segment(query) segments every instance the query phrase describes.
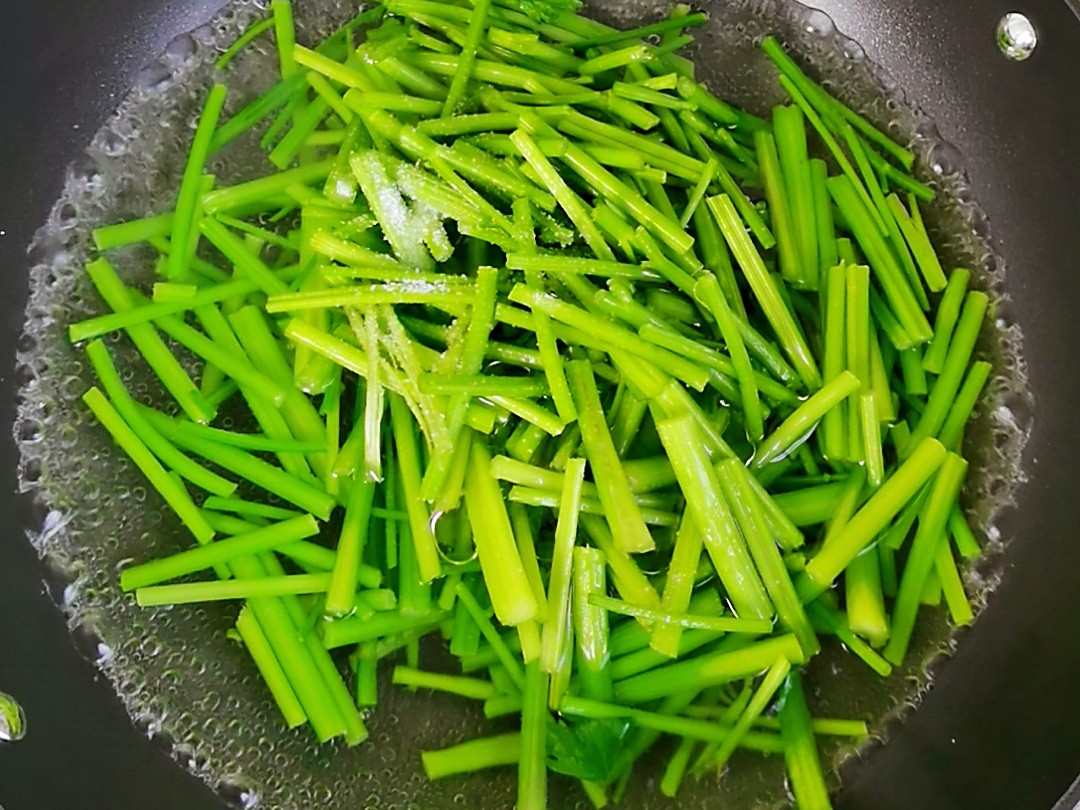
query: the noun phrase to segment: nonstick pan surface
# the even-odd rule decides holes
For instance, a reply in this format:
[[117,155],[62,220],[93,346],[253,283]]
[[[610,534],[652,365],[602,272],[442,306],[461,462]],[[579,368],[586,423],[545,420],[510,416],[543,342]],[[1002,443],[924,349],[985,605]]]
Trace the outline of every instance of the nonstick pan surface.
[[[1025,0],[1018,6],[996,0],[817,0],[821,7],[889,73],[962,154],[974,195],[989,217],[995,246],[1008,264],[1009,317],[1021,325],[1037,416],[1025,458],[1028,480],[1002,530],[1010,539],[1004,580],[919,709],[885,746],[851,769],[837,806],[854,810],[1051,808],[1080,771],[1080,510],[1075,461],[1080,455],[1075,403],[1080,400],[1080,272],[1080,92],[1080,22],[1069,0]],[[4,0],[0,44],[0,266],[3,275],[0,423],[12,425],[17,382],[13,358],[24,317],[28,243],[61,189],[65,170],[143,69],[173,38],[210,18],[221,3],[205,0]],[[22,534],[42,521],[28,499],[15,496],[15,447],[7,438],[0,449],[0,511],[6,530],[0,540],[0,688],[17,696],[28,713],[30,734],[19,744],[0,746],[0,804],[10,810],[221,808],[221,802],[132,726],[110,686],[77,651],[45,584],[49,575]],[[996,22],[1008,11],[1025,12],[1039,29],[1039,45],[1030,61],[1006,61],[993,41]]]

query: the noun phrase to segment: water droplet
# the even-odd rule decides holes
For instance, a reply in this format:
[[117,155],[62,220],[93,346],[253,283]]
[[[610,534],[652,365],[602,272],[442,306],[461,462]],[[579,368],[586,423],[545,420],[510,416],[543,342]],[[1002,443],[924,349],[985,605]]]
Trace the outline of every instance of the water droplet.
[[834,32],[835,28],[832,18],[826,13],[818,9],[809,9],[803,18],[803,23],[805,30],[809,33],[824,37],[830,35]]
[[1004,15],[998,23],[996,34],[996,40],[999,48],[1008,59],[1015,61],[1024,61],[1030,57],[1038,43],[1038,39],[1036,29],[1028,17],[1020,13],[1012,12]]
[[0,691],[0,742],[15,742],[20,740],[26,735],[26,721],[24,712],[20,704],[12,697]]

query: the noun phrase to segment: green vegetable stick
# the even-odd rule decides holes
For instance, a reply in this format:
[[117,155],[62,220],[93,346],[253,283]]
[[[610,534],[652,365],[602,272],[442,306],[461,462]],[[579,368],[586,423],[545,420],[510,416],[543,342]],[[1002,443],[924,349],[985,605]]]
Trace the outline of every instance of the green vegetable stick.
[[[194,421],[205,424],[214,418],[216,411],[206,400],[150,323],[132,324],[126,328],[127,333],[159,380],[181,407],[186,415]],[[87,265],[86,272],[106,302],[114,312],[123,312],[137,307],[130,292],[120,279],[116,271],[108,261],[102,258]]]
[[699,615],[687,613],[673,613],[668,611],[635,605],[603,595],[594,595],[589,598],[590,604],[610,612],[634,617],[656,625],[673,623],[685,628],[709,631],[713,635],[724,633],[746,633],[752,635],[760,635],[769,631],[773,625],[770,619],[754,619],[724,616]]
[[362,559],[371,524],[371,511],[374,501],[376,485],[371,482],[354,480],[350,488],[340,535],[331,579],[327,589],[324,610],[328,616],[337,617],[348,615],[355,609],[355,603],[358,569]]
[[753,441],[760,441],[764,435],[764,420],[758,396],[758,391],[751,362],[733,313],[721,290],[716,277],[709,272],[698,277],[694,287],[695,296],[714,317],[730,354],[739,384],[742,410],[749,438]]
[[741,740],[750,729],[756,719],[760,717],[776,693],[781,687],[791,670],[791,663],[786,657],[781,657],[776,660],[765,674],[747,706],[708,764],[716,768],[723,768]]
[[759,470],[771,463],[781,460],[806,440],[823,417],[828,411],[841,403],[851,394],[859,388],[860,382],[850,371],[844,371],[821,388],[801,405],[763,441],[753,459],[751,468]]
[[181,453],[174,445],[162,436],[144,417],[130,396],[104,344],[98,339],[86,346],[86,352],[103,387],[117,413],[153,454],[171,469],[196,486],[217,496],[229,497],[237,489],[235,484],[200,465]]
[[879,558],[876,549],[872,548],[855,557],[844,572],[845,582],[845,599],[850,629],[868,640],[873,647],[878,648],[884,645],[889,635],[889,627],[885,609],[882,576]]
[[174,477],[170,476],[100,390],[92,387],[83,396],[83,400],[116,443],[131,459],[173,510],[199,543],[204,544],[212,540],[215,533],[198,510],[185,488]]
[[328,519],[335,505],[334,498],[308,481],[290,474],[248,453],[230,446],[190,434],[168,418],[153,419],[156,428],[168,439],[181,448],[189,450],[222,468],[239,476],[307,511],[323,520]]
[[938,435],[947,418],[949,410],[956,398],[982,326],[989,300],[986,294],[981,292],[972,292],[967,295],[956,329],[952,338],[941,374],[933,385],[926,407],[912,431],[911,437],[900,455],[905,455],[918,445],[924,438]]
[[140,587],[135,592],[137,603],[143,607],[227,600],[244,599],[325,592],[330,584],[330,575],[322,573],[278,577],[270,576],[251,579],[237,579]]
[[788,673],[786,687],[782,690],[778,713],[781,735],[784,746],[784,756],[789,782],[799,810],[831,810],[831,803],[820,760],[811,718],[807,706],[800,673],[796,670]]
[[783,513],[797,526],[809,526],[824,523],[833,513],[844,489],[844,482],[837,482],[806,487],[773,495],[772,500]]
[[612,580],[617,592],[625,599],[639,605],[656,606],[660,605],[660,598],[652,584],[630,556],[616,546],[606,523],[603,519],[596,515],[582,514],[581,523],[593,544],[603,552],[612,575]]
[[518,781],[517,810],[547,810],[547,739],[549,720],[547,701],[549,679],[538,661],[533,661],[525,667],[525,684],[521,701],[521,719],[520,756],[518,764]]
[[519,129],[510,136],[512,141],[527,162],[537,173],[550,193],[554,195],[559,204],[573,223],[597,258],[608,261],[614,261],[614,255],[603,236],[590,217],[587,208],[580,198],[566,183],[526,131]]
[[574,547],[573,552],[573,579],[571,605],[578,671],[582,693],[587,698],[608,701],[613,697],[611,678],[607,670],[609,658],[608,642],[609,634],[607,611],[591,602],[592,597],[602,597],[606,589],[606,563],[603,553],[592,547]]
[[801,330],[780,295],[759,254],[750,241],[728,195],[721,194],[707,199],[707,203],[750,285],[756,299],[777,336],[784,351],[795,367],[804,383],[810,388],[818,388],[821,383],[821,376]]
[[845,525],[841,531],[808,562],[805,570],[796,583],[804,602],[814,598],[830,586],[835,579],[889,522],[934,474],[944,461],[947,453],[944,447],[935,439],[928,438],[921,443],[910,456],[883,484]]
[[567,364],[567,375],[575,403],[582,435],[582,439],[604,512],[616,544],[623,552],[632,553],[648,551],[656,546],[646,526],[609,433],[591,368],[587,361],[574,360]]
[[308,722],[308,718],[285,672],[277,658],[264,631],[255,618],[250,608],[245,607],[241,611],[236,623],[236,628],[271,693],[289,728],[295,728]]
[[314,535],[318,533],[318,522],[310,515],[305,515],[177,553],[171,556],[157,559],[125,569],[121,575],[121,587],[127,592],[196,572],[243,557],[278,548]]
[[[825,292],[823,377],[826,384],[840,375],[845,370],[847,345],[845,341],[847,319],[846,308],[847,271],[843,264],[830,267],[825,274],[823,287]],[[847,459],[849,455],[848,448],[847,415],[845,408],[833,408],[823,417],[821,448],[826,459],[835,463]]]
[[948,521],[949,531],[953,538],[958,552],[965,559],[977,558],[983,551],[969,526],[966,518],[958,503],[951,510]]
[[167,277],[174,282],[188,278],[187,263],[194,250],[190,235],[197,216],[198,200],[202,185],[204,168],[210,152],[211,142],[227,96],[226,85],[215,84],[208,95],[206,103],[198,121],[177,197],[176,209],[173,216],[170,242],[173,247],[167,258]]
[[754,491],[749,481],[751,477],[743,464],[737,458],[721,461],[716,467],[717,475],[730,509],[734,514],[757,569],[775,607],[777,616],[781,623],[797,637],[807,659],[819,650],[818,642],[770,531],[762,508],[754,497]]
[[774,610],[735,521],[726,505],[720,483],[704,449],[699,430],[691,416],[685,415],[658,421],[656,427],[696,524],[703,535],[704,544],[738,615],[750,618],[772,618]]
[[[662,611],[671,614],[685,613],[689,606],[695,579],[703,548],[703,538],[688,511],[685,511],[675,538],[671,561],[668,568],[661,604]],[[671,621],[654,623],[650,644],[652,649],[666,656],[675,657],[683,631],[682,625]]]
[[492,597],[492,603],[499,621],[508,626],[515,626],[537,618],[538,606],[518,550],[511,525],[497,480],[492,475],[490,470],[491,462],[489,451],[479,438],[473,438],[469,470],[464,485],[465,502],[486,584]]
[[888,206],[908,245],[927,285],[931,292],[939,292],[947,287],[947,280],[942,269],[935,250],[924,234],[915,224],[897,195],[893,193],[887,197]]
[[[800,201],[791,195],[791,187],[786,185],[798,179],[782,177],[776,139],[767,131],[754,132],[754,142],[768,202],[773,229],[776,236],[780,270],[785,281],[790,284],[800,286],[806,283],[803,267],[805,256],[802,245],[803,235],[797,226],[789,207]],[[778,136],[785,136],[787,149],[792,150],[794,137],[793,126],[802,131],[801,123],[793,122],[785,112],[793,112],[791,107],[776,107],[774,111],[774,130]]]
[[555,538],[547,596],[547,618],[543,626],[541,664],[546,673],[553,675],[559,670],[559,660],[567,639],[572,632],[571,601],[573,579],[572,575],[574,554],[580,508],[581,492],[585,468],[585,459],[571,459],[568,463],[564,481]]
[[967,462],[955,454],[949,453],[934,481],[920,517],[918,530],[902,574],[892,618],[892,634],[883,654],[885,658],[894,664],[902,662],[908,647],[925,581],[933,568],[938,549],[945,541],[945,530],[950,513],[967,471]]
[[966,626],[971,624],[974,619],[973,610],[965,592],[964,586],[952,554],[947,538],[942,538],[934,562],[934,569],[941,583],[942,591],[953,621],[956,626]]
[[429,513],[420,496],[421,478],[419,453],[412,418],[403,399],[395,395],[390,398],[390,407],[395,449],[401,477],[401,484],[404,491],[412,539],[415,548],[421,582],[428,583],[443,574]]
[[681,661],[615,683],[615,696],[618,703],[634,705],[673,695],[688,689],[698,690],[727,683],[763,672],[782,656],[793,663],[801,663],[803,659],[799,645],[794,636],[787,634],[752,643],[735,651],[720,651]]
[[421,752],[421,758],[425,773],[429,779],[433,780],[494,767],[514,765],[520,762],[522,754],[521,734],[515,732],[484,738],[480,738],[441,750]]
[[950,276],[944,292],[939,302],[934,324],[934,334],[923,357],[923,366],[926,371],[933,374],[941,374],[944,366],[948,349],[965,298],[970,272],[964,269],[955,269]]
[[830,178],[827,183],[830,194],[856,238],[885,294],[893,313],[908,334],[917,342],[921,343],[932,339],[932,330],[907,279],[884,238],[874,225],[866,210],[861,204],[850,181],[844,176]]
[[492,698],[497,694],[497,690],[491,682],[480,679],[422,671],[403,666],[396,666],[393,671],[392,683],[413,688],[423,688],[446,692],[475,700],[482,701]]

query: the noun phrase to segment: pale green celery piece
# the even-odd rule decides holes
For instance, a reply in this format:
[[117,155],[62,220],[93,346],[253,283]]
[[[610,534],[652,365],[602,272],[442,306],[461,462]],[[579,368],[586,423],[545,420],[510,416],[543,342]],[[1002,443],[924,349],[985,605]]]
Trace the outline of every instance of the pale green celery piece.
[[520,556],[508,513],[497,481],[490,472],[491,456],[480,438],[473,438],[470,465],[464,487],[465,501],[485,579],[497,617],[504,625],[513,626],[536,619],[538,614],[538,605]]

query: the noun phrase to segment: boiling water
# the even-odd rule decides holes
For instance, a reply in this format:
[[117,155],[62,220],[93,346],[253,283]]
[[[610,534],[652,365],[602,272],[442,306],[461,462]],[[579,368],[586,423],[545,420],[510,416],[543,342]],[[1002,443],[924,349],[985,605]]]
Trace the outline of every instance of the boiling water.
[[[168,208],[217,55],[253,20],[265,13],[261,0],[236,1],[216,21],[175,41],[95,138],[85,157],[69,169],[66,188],[32,247],[31,294],[19,356],[21,396],[15,435],[21,449],[20,484],[46,507],[47,519],[30,538],[64,577],[63,606],[76,637],[113,683],[137,725],[232,802],[242,807],[305,808],[511,808],[516,787],[513,769],[429,784],[420,771],[418,752],[511,727],[485,722],[476,707],[444,695],[411,695],[386,688],[370,721],[371,741],[356,749],[315,745],[307,730],[287,731],[245,651],[224,636],[235,617],[236,606],[214,605],[144,611],[117,590],[117,570],[131,559],[175,552],[188,542],[178,523],[83,408],[79,398],[92,381],[88,364],[66,341],[66,324],[102,311],[82,268],[91,251],[90,234],[95,226]],[[1002,263],[989,246],[987,224],[958,170],[960,156],[865,57],[859,45],[839,35],[826,15],[782,0],[729,0],[717,5],[689,54],[699,62],[699,76],[720,93],[760,113],[783,99],[772,70],[755,45],[770,32],[795,49],[840,97],[916,150],[921,174],[941,192],[926,214],[945,266],[971,266],[976,284],[992,294],[997,314],[983,335],[982,352],[995,363],[996,374],[979,412],[968,451],[976,474],[966,496],[974,525],[983,526],[988,555],[965,574],[974,602],[981,605],[998,580],[1004,540],[997,521],[1021,478],[1017,463],[1030,426],[1031,400],[1025,385],[1018,326],[1010,321]],[[926,664],[950,653],[955,642],[943,613],[923,610],[907,665],[883,680],[838,647],[829,648],[811,664],[812,708],[825,715],[871,719],[878,737],[915,705],[930,679]],[[782,758],[736,754],[724,778],[687,783],[677,805],[687,809],[768,807],[786,803]],[[260,39],[229,68],[230,110],[270,84],[277,64],[270,41]],[[300,1],[297,16],[304,42],[315,42],[356,11],[346,0]],[[210,166],[224,184],[266,171],[254,138],[247,138]],[[661,16],[666,8],[649,0],[591,3],[587,13],[623,26]],[[623,806],[632,809],[674,807],[655,788],[662,757],[649,757]],[[124,340],[108,339],[135,396],[159,402],[160,390],[131,369],[141,369]],[[147,280],[152,272],[145,254],[134,248],[114,257],[126,279]],[[552,807],[587,807],[576,787],[556,778],[552,785]],[[829,760],[834,766],[854,753],[830,742]],[[426,649],[424,666],[438,666],[440,650]]]

